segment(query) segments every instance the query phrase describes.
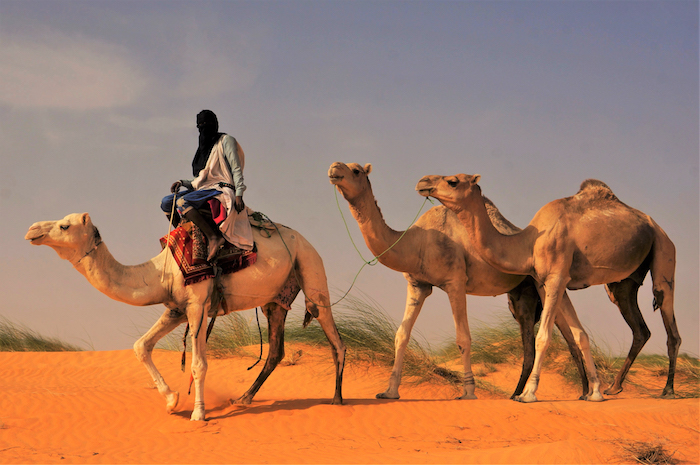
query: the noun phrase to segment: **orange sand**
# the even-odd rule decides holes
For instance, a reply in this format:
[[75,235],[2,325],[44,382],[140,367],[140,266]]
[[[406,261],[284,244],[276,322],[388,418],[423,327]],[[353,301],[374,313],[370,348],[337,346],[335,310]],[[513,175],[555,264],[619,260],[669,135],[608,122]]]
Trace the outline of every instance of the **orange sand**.
[[[156,351],[155,360],[171,387],[180,391],[180,404],[175,415],[166,415],[164,401],[153,387],[148,374],[130,351],[63,353],[0,353],[0,463],[636,463],[624,452],[623,444],[640,441],[661,445],[683,463],[700,463],[699,399],[664,400],[639,397],[630,390],[599,404],[576,401],[577,390],[560,382],[555,374],[544,372],[537,404],[526,404],[495,398],[477,389],[478,401],[453,401],[454,388],[436,385],[402,386],[400,401],[375,400],[375,393],[385,390],[389,369],[357,364],[347,366],[344,386],[345,406],[329,405],[335,384],[329,348],[287,345],[287,354],[302,350],[301,357],[276,369],[250,406],[229,405],[229,398],[241,395],[257,375],[260,366],[246,371],[253,359],[246,356],[210,361],[206,386],[207,422],[189,422],[193,397],[186,394],[189,374],[180,372],[178,352]],[[487,379],[509,393],[516,383],[518,367],[501,367]]]

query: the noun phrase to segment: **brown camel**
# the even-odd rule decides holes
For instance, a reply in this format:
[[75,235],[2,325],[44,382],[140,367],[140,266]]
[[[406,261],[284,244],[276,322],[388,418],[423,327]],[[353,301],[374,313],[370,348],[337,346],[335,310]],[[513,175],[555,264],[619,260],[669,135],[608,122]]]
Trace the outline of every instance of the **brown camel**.
[[[622,203],[605,183],[595,180],[584,180],[577,195],[550,202],[539,210],[527,228],[518,234],[505,236],[492,226],[478,182],[481,176],[460,174],[455,176],[424,176],[415,187],[421,195],[434,197],[455,212],[474,240],[479,254],[494,267],[506,273],[529,274],[544,287],[541,293],[544,301],[540,327],[537,337],[534,369],[519,401],[536,402],[536,393],[543,356],[550,341],[553,318],[559,311],[564,314],[583,352],[589,381],[594,389],[588,400],[603,400],[590,351],[588,337],[583,330],[575,312],[560,303],[566,289],[575,290],[598,284],[607,284],[611,294],[627,280],[637,281],[644,278],[647,269],[651,270],[655,308],[660,308],[668,338],[669,373],[662,396],[674,397],[673,383],[677,356],[681,342],[673,311],[675,259],[675,247],[663,230],[647,215]],[[625,364],[628,369],[637,353],[631,351]],[[649,333],[639,314],[637,320]]]
[[[395,338],[395,359],[387,390],[376,397],[398,399],[404,355],[412,329],[425,300],[431,294],[434,285],[447,293],[450,301],[465,373],[463,399],[475,399],[470,357],[471,342],[466,309],[466,294],[492,296],[508,293],[509,307],[520,326],[524,350],[522,373],[513,397],[522,392],[533,365],[535,355],[534,342],[534,326],[541,310],[540,300],[533,280],[525,275],[518,276],[502,273],[489,265],[475,253],[471,240],[455,215],[448,209],[442,206],[432,208],[424,214],[406,232],[399,242],[384,254],[401,236],[403,232],[395,231],[386,224],[375,200],[368,176],[372,165],[347,164],[336,162],[329,168],[329,179],[348,202],[352,214],[357,221],[367,246],[382,264],[403,274],[408,283],[405,313]],[[521,230],[503,217],[494,205],[488,201],[488,214],[495,227],[504,234],[512,234]],[[588,389],[582,358],[573,340],[573,336],[562,320],[561,331],[567,341],[582,374],[583,394],[588,394]]]
[[146,366],[160,394],[165,396],[168,414],[176,407],[180,395],[170,389],[152,361],[152,351],[158,340],[186,321],[190,324],[192,341],[192,358],[191,369],[195,387],[195,401],[191,420],[205,420],[204,382],[207,369],[205,328],[206,318],[261,306],[268,320],[270,346],[267,361],[251,388],[236,402],[248,404],[269,375],[284,356],[284,324],[287,311],[274,301],[290,279],[297,279],[306,297],[307,323],[312,315],[316,317],[331,344],[336,371],[336,384],[333,403],[342,403],[342,379],[345,357],[345,347],[338,332],[331,312],[325,272],[321,258],[313,247],[298,232],[280,225],[275,230],[256,238],[258,257],[256,263],[235,273],[220,277],[221,291],[215,285],[214,278],[185,286],[183,277],[168,247],[157,256],[142,264],[134,266],[125,266],[117,262],[108,250],[88,214],[69,214],[63,220],[38,222],[32,225],[25,237],[35,245],[46,245],[54,249],[62,259],[66,259],[96,288],[113,299],[133,305],[142,306],[164,303],[167,309],[153,327],[133,345],[137,358]]

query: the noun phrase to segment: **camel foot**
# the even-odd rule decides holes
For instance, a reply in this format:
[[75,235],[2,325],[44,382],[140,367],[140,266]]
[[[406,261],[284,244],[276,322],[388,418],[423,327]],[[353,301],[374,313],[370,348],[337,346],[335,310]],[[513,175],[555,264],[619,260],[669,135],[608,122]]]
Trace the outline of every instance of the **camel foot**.
[[592,394],[591,395],[583,396],[583,400],[591,402],[601,402],[605,400],[605,398],[598,392]]
[[250,405],[252,402],[252,398],[253,397],[244,395],[239,398],[234,400],[232,398],[229,402],[233,405]]
[[166,398],[166,411],[168,414],[172,414],[179,401],[179,392],[175,391],[170,393],[165,396]]
[[333,405],[342,405],[343,403],[343,399],[340,397],[334,397],[331,403]]
[[675,399],[676,397],[675,393],[673,390],[669,391],[664,390],[661,396],[661,398],[666,399]]
[[455,399],[458,400],[469,400],[478,399],[478,397],[474,394],[467,393]]
[[190,420],[193,421],[206,421],[204,408],[198,408],[196,406],[192,413]]
[[395,400],[400,399],[398,392],[394,393],[393,393],[388,390],[384,392],[376,394],[375,398],[380,399],[391,399]]
[[515,396],[513,400],[514,400],[521,403],[532,403],[537,402],[537,398],[536,398],[535,394],[529,393],[528,394],[524,394],[517,396]]
[[616,395],[623,391],[623,390],[622,386],[615,386],[613,385],[604,391],[604,394],[609,395]]

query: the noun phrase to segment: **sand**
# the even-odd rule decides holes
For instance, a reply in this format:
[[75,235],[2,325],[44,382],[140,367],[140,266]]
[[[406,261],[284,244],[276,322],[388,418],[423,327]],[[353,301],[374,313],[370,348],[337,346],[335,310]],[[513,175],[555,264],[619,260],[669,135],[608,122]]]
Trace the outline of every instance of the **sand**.
[[[208,422],[191,422],[192,396],[187,395],[188,374],[179,370],[179,353],[157,349],[154,359],[172,388],[180,390],[180,402],[174,415],[165,413],[165,402],[156,391],[145,369],[130,351],[55,353],[0,353],[0,463],[636,463],[624,446],[637,442],[660,445],[682,463],[700,463],[699,399],[665,400],[640,396],[630,389],[601,403],[578,402],[576,388],[565,384],[556,373],[544,372],[537,404],[520,404],[477,389],[478,401],[454,401],[454,388],[437,384],[402,386],[400,400],[375,400],[375,393],[385,390],[389,369],[357,363],[347,366],[344,387],[345,405],[329,405],[335,383],[329,348],[287,344],[287,353],[297,353],[276,369],[250,406],[233,405],[228,401],[244,393],[260,369],[245,370],[255,360],[248,356],[210,360],[205,392]],[[518,367],[498,366],[488,379],[509,392],[517,381]],[[663,387],[663,378],[659,378],[658,393]]]

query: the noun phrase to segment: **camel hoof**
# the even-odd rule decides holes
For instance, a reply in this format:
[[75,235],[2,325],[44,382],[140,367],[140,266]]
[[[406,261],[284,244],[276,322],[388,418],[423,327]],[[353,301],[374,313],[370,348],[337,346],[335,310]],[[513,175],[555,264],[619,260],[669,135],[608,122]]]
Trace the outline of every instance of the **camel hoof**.
[[532,403],[537,402],[537,397],[533,394],[526,394],[522,395],[513,397],[515,401],[522,403]]
[[205,416],[204,410],[195,409],[192,414],[190,420],[193,421],[206,421]]
[[671,388],[666,387],[663,391],[661,397],[661,398],[668,399],[675,399],[676,397],[674,390]]
[[398,393],[394,394],[393,393],[389,393],[389,391],[384,391],[386,392],[376,394],[375,398],[380,399],[391,399],[395,400],[400,399],[400,397]]
[[341,398],[334,398],[331,403],[331,405],[343,405],[343,399]]
[[474,394],[465,394],[461,396],[456,398],[456,400],[471,400],[478,399],[478,397]]
[[168,414],[172,414],[179,401],[179,392],[175,391],[177,392],[171,392],[170,394],[166,395],[166,411]]
[[229,402],[233,405],[250,405],[252,402],[252,397],[248,396],[242,396],[234,401],[233,399]]
[[605,398],[599,393],[594,393],[594,394],[586,396],[584,396],[583,400],[591,402],[601,402],[605,400]]
[[606,395],[616,395],[623,391],[623,388],[620,386],[612,386],[603,392]]

